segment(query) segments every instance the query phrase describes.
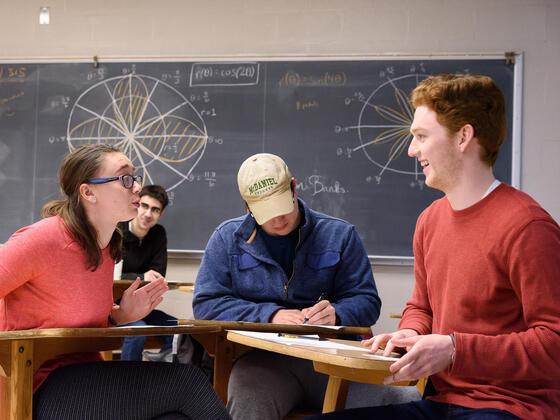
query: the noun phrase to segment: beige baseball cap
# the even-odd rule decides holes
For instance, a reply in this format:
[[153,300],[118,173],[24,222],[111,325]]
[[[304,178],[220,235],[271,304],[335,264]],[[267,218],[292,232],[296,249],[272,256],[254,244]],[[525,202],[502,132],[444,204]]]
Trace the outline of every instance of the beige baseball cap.
[[238,186],[242,197],[248,205],[255,219],[259,225],[262,225],[271,219],[282,215],[291,213],[294,208],[293,194],[290,187],[292,178],[289,169],[283,160],[279,157],[275,155],[266,153],[260,153],[250,157],[243,162],[238,173]]

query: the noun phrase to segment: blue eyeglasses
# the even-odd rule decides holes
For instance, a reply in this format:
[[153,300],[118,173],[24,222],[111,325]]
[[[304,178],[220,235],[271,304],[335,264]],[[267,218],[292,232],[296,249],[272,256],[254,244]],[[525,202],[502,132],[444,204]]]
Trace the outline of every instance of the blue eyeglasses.
[[139,175],[135,176],[126,174],[116,177],[102,178],[92,179],[88,181],[88,183],[97,184],[101,184],[110,182],[120,180],[124,188],[129,189],[133,187],[135,181],[142,186],[143,177]]

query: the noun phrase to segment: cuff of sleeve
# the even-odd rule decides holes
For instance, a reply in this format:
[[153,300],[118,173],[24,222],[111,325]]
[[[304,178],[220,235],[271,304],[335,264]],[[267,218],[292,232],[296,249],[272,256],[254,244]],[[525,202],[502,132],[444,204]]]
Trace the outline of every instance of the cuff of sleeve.
[[339,316],[335,312],[335,326],[339,326],[342,325],[341,322],[341,320]]
[[461,365],[462,362],[461,357],[461,353],[460,349],[462,344],[461,333],[453,332],[454,343],[454,347],[453,358],[452,363],[448,367],[448,371],[450,375],[454,374],[457,375],[462,370]]

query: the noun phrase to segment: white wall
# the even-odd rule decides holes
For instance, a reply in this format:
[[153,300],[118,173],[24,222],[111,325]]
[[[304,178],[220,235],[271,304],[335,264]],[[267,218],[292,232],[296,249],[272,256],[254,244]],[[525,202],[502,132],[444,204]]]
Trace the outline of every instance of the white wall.
[[[557,182],[560,178],[560,120],[556,102],[560,93],[560,0],[237,0],[208,0],[200,1],[178,0],[40,0],[0,0],[0,58],[76,57],[142,57],[153,56],[182,57],[236,55],[328,54],[429,53],[453,52],[466,53],[521,51],[525,52],[522,165],[522,188],[539,202],[560,222],[560,196]],[[411,267],[374,267],[374,273],[384,304],[378,330],[392,330],[397,324],[387,315],[402,308],[412,289],[413,279]],[[169,276],[170,280],[193,280],[198,261],[171,260]],[[39,6],[50,6],[52,17],[49,26],[38,25]]]

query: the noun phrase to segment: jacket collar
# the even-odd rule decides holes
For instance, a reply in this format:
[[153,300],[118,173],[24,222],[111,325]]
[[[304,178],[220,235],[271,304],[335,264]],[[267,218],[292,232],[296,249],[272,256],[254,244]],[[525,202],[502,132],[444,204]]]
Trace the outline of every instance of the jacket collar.
[[[244,218],[240,226],[234,233],[235,240],[238,244],[240,248],[254,256],[259,256],[267,260],[271,258],[267,255],[266,248],[262,239],[257,234],[252,241],[248,242],[257,226],[256,222],[253,216],[249,213]],[[299,207],[302,212],[305,219],[304,225],[300,227],[300,243],[302,243],[312,230],[315,223],[315,216],[312,211],[301,198],[298,198]]]

